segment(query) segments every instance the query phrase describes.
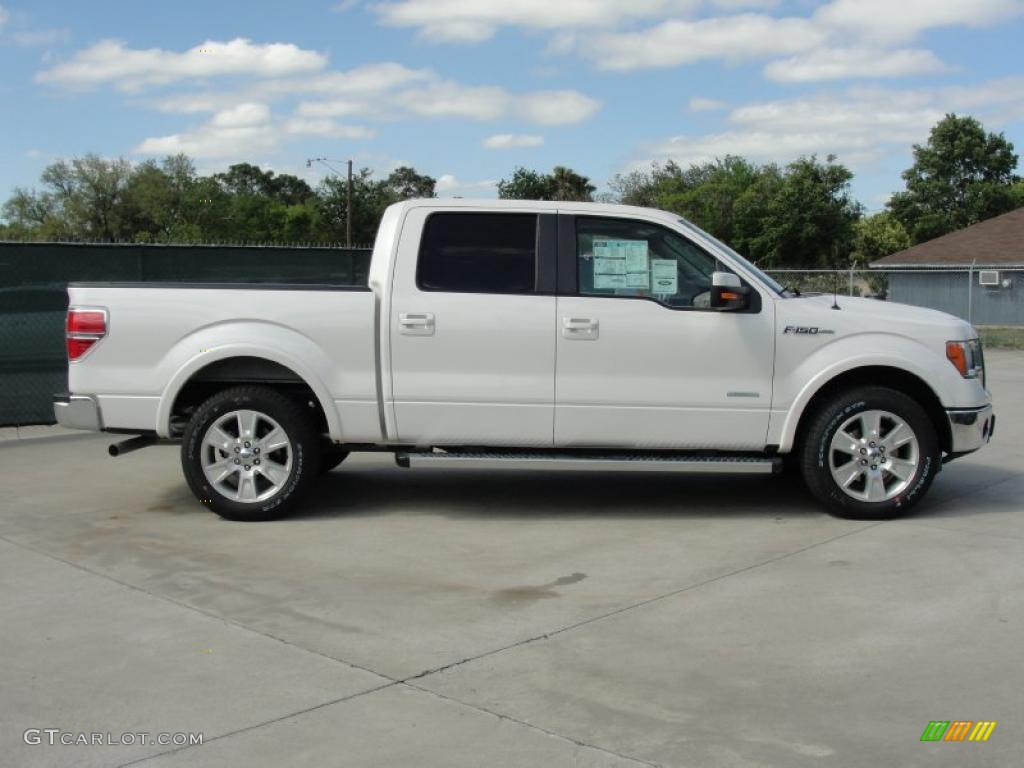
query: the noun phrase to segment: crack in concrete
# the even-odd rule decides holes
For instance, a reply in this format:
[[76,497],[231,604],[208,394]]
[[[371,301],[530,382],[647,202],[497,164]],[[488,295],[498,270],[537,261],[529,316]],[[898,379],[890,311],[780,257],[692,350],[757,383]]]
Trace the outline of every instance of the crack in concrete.
[[399,684],[492,716],[501,720],[505,720],[540,732],[552,737],[571,743],[576,746],[604,753],[625,760],[654,768],[661,768],[660,764],[650,762],[640,758],[616,752],[607,748],[584,742],[537,725],[487,708],[479,705],[470,703],[458,698],[422,687],[409,682],[404,681]]
[[13,540],[4,535],[0,535],[0,540],[19,548],[64,564],[93,576],[111,581],[121,586],[154,598],[197,613],[250,633],[267,638],[309,654],[359,670],[387,680],[391,684],[398,682],[395,678],[346,660],[334,657],[322,652],[310,649],[264,631],[248,626],[230,618],[216,614],[166,595],[152,592],[142,587],[121,580],[113,576],[96,571],[85,566]]
[[357,692],[349,695],[325,702],[300,710],[282,715],[274,718],[221,734],[209,739],[205,739],[201,745],[187,745],[145,756],[119,765],[115,768],[125,768],[190,749],[196,749],[219,740],[254,730],[318,710],[331,705],[340,703],[396,686],[398,682],[390,682],[369,690]]

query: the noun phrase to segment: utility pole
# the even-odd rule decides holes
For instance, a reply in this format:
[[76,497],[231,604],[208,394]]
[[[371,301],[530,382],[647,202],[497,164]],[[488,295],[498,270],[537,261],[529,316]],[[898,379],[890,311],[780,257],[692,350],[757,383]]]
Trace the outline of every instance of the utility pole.
[[[353,162],[350,158],[347,162],[346,216],[346,247],[352,248],[352,207],[353,185]],[[306,163],[307,168],[311,167],[313,162],[319,162],[335,173],[336,175],[340,175],[336,168],[330,165],[327,158],[323,157],[307,158]],[[336,160],[330,162],[341,162]]]

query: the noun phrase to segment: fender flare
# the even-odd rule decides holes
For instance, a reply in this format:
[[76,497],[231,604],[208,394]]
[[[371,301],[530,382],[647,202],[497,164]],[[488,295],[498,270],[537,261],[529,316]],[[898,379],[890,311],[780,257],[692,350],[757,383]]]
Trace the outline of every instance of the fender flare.
[[[913,376],[927,385],[941,403],[941,396],[932,383],[937,380],[936,375],[939,371],[929,364],[923,365],[916,359],[917,355],[899,355],[895,353],[870,353],[849,357],[845,357],[821,369],[804,384],[786,412],[778,442],[780,452],[785,453],[792,450],[799,425],[808,405],[817,394],[831,382],[842,375],[861,368],[878,367],[892,368]],[[817,356],[812,355],[806,362],[813,360]],[[824,352],[828,347],[818,351]]]
[[[157,435],[165,438],[170,436],[170,418],[174,403],[187,382],[199,371],[215,362],[238,357],[255,357],[279,364],[294,372],[313,392],[326,418],[330,435],[333,440],[340,441],[342,437],[342,426],[328,389],[320,378],[307,366],[291,355],[278,348],[264,344],[255,344],[243,342],[228,342],[214,347],[206,348],[190,357],[173,374],[161,394],[157,415]],[[187,341],[183,339],[176,347]],[[195,333],[190,338],[195,339]]]

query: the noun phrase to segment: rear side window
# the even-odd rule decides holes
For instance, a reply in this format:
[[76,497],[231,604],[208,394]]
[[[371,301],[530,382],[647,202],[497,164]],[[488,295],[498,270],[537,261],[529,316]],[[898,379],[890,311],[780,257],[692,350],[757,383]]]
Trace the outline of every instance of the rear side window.
[[518,294],[534,292],[536,284],[537,240],[537,215],[531,214],[452,213],[434,213],[427,218],[422,237],[417,268],[417,285],[423,291]]

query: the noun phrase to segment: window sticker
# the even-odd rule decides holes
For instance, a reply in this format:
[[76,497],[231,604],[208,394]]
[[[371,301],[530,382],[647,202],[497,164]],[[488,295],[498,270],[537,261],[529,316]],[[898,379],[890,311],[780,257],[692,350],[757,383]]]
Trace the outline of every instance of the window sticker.
[[627,274],[594,274],[594,289],[612,289],[627,288]]
[[651,280],[648,241],[601,238],[596,238],[593,242],[594,274],[594,289],[636,289],[649,290]]
[[672,259],[652,259],[650,272],[652,285],[651,291],[657,295],[677,294],[678,290],[678,277],[676,261]]
[[594,262],[594,273],[602,275],[622,275],[626,274],[626,260],[624,259],[595,257]]
[[643,272],[630,272],[626,274],[626,284],[628,288],[648,290],[650,289],[650,277],[649,272],[645,271]]
[[628,244],[624,247],[627,273],[648,273],[649,267],[648,246],[647,241],[620,241]]

